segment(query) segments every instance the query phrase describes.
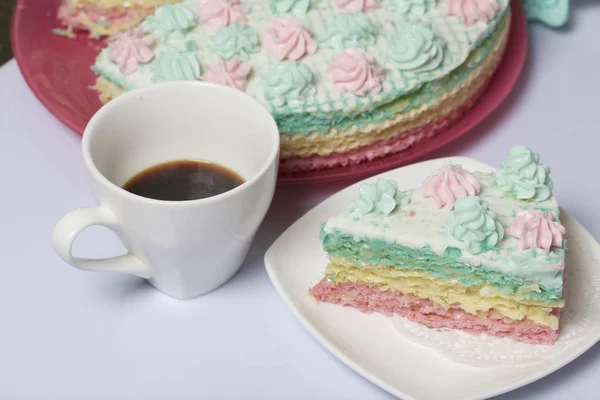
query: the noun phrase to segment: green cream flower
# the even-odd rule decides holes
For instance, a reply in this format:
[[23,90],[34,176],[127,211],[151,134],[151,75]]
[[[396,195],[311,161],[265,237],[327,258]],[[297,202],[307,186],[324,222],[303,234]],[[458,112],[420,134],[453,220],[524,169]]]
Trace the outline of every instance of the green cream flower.
[[435,8],[436,4],[435,0],[388,0],[386,3],[386,8],[391,11],[395,12],[399,12],[403,14],[410,14],[418,16],[422,16],[426,14],[431,9]]
[[508,156],[494,176],[494,185],[504,192],[511,192],[515,198],[520,200],[543,201],[551,197],[553,185],[550,175],[550,167],[539,163],[539,155],[528,148],[524,146],[515,146],[510,149]]
[[188,52],[177,52],[174,51],[163,53],[150,65],[150,69],[153,75],[152,82],[160,82],[186,80],[194,80],[198,79],[201,73],[201,69],[200,64],[195,54]]
[[316,92],[316,89],[313,82],[313,74],[307,66],[301,63],[295,62],[289,62],[273,65],[268,73],[263,78],[265,100],[275,107],[281,107],[285,105],[296,106],[305,104],[307,100],[313,98]]
[[523,0],[523,5],[525,9],[528,19],[533,20],[539,20],[551,26],[556,27],[562,26],[567,22],[569,14],[569,0]]
[[397,182],[392,180],[379,180],[374,184],[361,184],[359,191],[359,199],[352,202],[347,206],[346,211],[350,213],[357,211],[362,215],[371,216],[375,216],[380,215],[387,216],[399,206],[408,205],[413,191],[399,192]]
[[271,0],[270,3],[271,12],[274,14],[295,13],[296,14],[306,14],[309,9],[311,4],[311,0]]
[[324,47],[330,48],[336,52],[340,52],[346,48],[355,48],[364,49],[369,46],[375,44],[377,32],[376,28],[366,14],[359,12],[347,14],[340,14],[335,17],[328,26],[324,35],[318,39]]
[[458,199],[454,204],[454,210],[447,216],[447,224],[450,235],[459,242],[464,249],[474,254],[489,250],[495,247],[504,235],[504,229],[496,217],[496,214],[489,210],[489,206],[477,196],[469,196]]
[[249,25],[236,23],[229,26],[222,27],[216,34],[212,36],[212,46],[215,52],[221,55],[226,59],[230,59],[236,55],[240,61],[246,61],[250,58],[250,54],[258,52],[260,48],[258,35]]
[[145,30],[150,32],[156,37],[162,40],[166,41],[173,37],[178,38],[183,38],[184,33],[196,26],[195,16],[193,12],[185,6],[181,4],[167,4],[156,9],[154,15],[148,16],[144,22]]
[[400,70],[417,72],[433,70],[439,66],[443,60],[444,54],[444,42],[436,36],[428,24],[420,22],[411,22],[404,20],[397,28],[395,33],[390,41],[389,52],[389,56]]

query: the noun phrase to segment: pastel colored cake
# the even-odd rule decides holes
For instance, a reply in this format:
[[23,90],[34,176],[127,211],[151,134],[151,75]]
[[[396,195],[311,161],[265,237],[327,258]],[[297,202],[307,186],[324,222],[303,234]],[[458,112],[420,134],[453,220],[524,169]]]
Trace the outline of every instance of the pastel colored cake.
[[354,307],[364,312],[378,312],[389,316],[399,315],[432,328],[460,329],[470,333],[510,338],[522,342],[537,344],[553,344],[558,336],[560,310],[565,304],[562,296],[566,229],[560,224],[558,204],[552,194],[552,184],[548,167],[539,163],[539,155],[524,147],[518,146],[511,149],[508,157],[496,173],[469,172],[458,165],[448,165],[432,173],[421,188],[400,193],[394,180],[361,185],[359,199],[351,203],[343,214],[329,218],[321,228],[321,241],[330,261],[322,280],[308,291],[319,301]]
[[154,12],[155,7],[170,3],[174,3],[180,0],[64,0],[57,12],[57,17],[66,29],[64,30],[56,30],[56,32],[70,37],[75,31],[88,31],[91,37],[98,38],[111,35],[118,31],[124,30],[130,27],[137,25]]
[[106,102],[125,91],[158,82],[177,80],[201,80],[227,85],[251,94],[269,109],[277,122],[281,135],[281,171],[311,170],[358,163],[402,151],[432,137],[461,117],[479,98],[502,59],[509,35],[511,15],[509,0],[186,0],[178,4],[170,4],[160,7],[137,28],[115,36],[100,54],[92,68],[99,75],[96,86],[102,101]]
[[[277,122],[281,136],[281,172],[314,170],[356,164],[406,150],[432,138],[462,117],[479,99],[502,60],[510,34],[511,6],[508,0],[185,0],[180,3],[161,6],[134,29],[117,33],[97,58],[92,68],[98,75],[96,85],[101,101],[106,102],[126,91],[157,82],[177,80],[202,80],[225,85],[248,92],[269,109]],[[531,18],[546,21],[555,26],[565,22],[569,0],[524,0]]]

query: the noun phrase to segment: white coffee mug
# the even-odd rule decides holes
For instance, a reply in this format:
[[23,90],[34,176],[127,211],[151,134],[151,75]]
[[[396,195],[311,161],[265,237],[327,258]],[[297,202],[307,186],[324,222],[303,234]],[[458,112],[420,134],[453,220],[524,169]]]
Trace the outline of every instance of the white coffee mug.
[[[247,94],[227,87],[200,82],[174,82],[153,85],[123,94],[100,109],[89,122],[83,136],[82,151],[98,207],[77,209],[64,216],[54,228],[52,243],[59,256],[73,266],[82,270],[121,272],[136,275],[146,279],[159,290],[178,299],[189,299],[212,291],[227,281],[238,271],[247,253],[252,240],[271,203],[276,182],[279,148],[279,135],[275,121],[267,110]],[[163,201],[138,196],[120,188],[133,176],[151,166],[174,160],[198,160],[214,162],[233,170],[246,180],[243,184],[227,192],[204,199],[185,201]],[[90,225],[102,225],[114,231],[121,239],[128,250],[126,255],[104,259],[77,258],[72,255],[72,245],[78,234]]]

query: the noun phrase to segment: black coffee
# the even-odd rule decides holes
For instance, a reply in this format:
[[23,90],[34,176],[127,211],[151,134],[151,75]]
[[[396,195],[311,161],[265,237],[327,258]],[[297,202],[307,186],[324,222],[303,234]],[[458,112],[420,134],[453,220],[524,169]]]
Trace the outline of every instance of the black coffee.
[[180,201],[206,198],[226,192],[242,184],[245,180],[232,170],[218,164],[188,160],[178,160],[157,165],[142,171],[126,182],[123,188],[128,191],[137,195],[158,200]]

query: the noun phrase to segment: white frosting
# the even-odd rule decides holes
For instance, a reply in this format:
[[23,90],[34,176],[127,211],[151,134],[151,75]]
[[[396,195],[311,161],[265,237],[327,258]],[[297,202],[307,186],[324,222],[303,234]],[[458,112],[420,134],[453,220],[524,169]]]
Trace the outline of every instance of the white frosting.
[[[375,43],[365,49],[387,70],[382,92],[362,97],[358,97],[350,93],[339,93],[327,78],[326,69],[335,51],[319,44],[315,54],[305,56],[299,61],[307,65],[312,71],[316,88],[316,97],[306,104],[280,109],[271,105],[264,99],[262,78],[269,70],[274,61],[265,48],[261,48],[260,52],[251,56],[250,63],[254,72],[250,76],[246,91],[260,101],[281,112],[326,112],[347,110],[354,113],[375,108],[379,105],[393,100],[391,93],[400,94],[412,91],[424,83],[445,76],[463,63],[471,52],[475,48],[485,39],[501,20],[508,6],[508,0],[499,0],[500,10],[495,18],[488,23],[478,23],[466,27],[458,17],[446,16],[440,3],[422,17],[408,16],[409,19],[417,19],[431,24],[434,32],[445,44],[443,61],[440,67],[430,72],[420,72],[400,71],[389,57],[388,42],[396,26],[404,17],[401,13],[390,12],[384,0],[381,7],[366,14],[378,31]],[[202,66],[217,63],[217,56],[211,48],[211,36],[215,33],[206,25],[198,24],[194,29],[185,34],[183,38],[172,38],[167,45],[162,41],[155,46],[154,51],[157,56],[169,49],[186,50],[186,42],[193,41],[199,44],[196,53]],[[120,73],[116,64],[110,61],[108,50],[103,50],[98,58],[95,67],[107,78],[128,89],[138,88],[152,83],[152,74],[148,65],[141,66],[138,71],[126,77]],[[317,41],[327,30],[328,24],[337,14],[333,0],[320,0],[311,2],[311,7],[305,15],[294,14],[294,17],[301,19]],[[248,23],[261,39],[268,24],[275,17],[270,10],[270,2],[266,0],[244,0],[250,11],[247,16]],[[195,13],[200,6],[201,0],[187,0],[182,3]]]
[[[436,254],[443,255],[446,248],[451,247],[461,248],[461,244],[447,233],[446,222],[449,211],[439,207],[430,199],[424,198],[420,188],[413,191],[410,202],[388,216],[383,218],[361,216],[358,212],[348,213],[343,213],[329,219],[324,228],[326,232],[338,231],[352,235],[357,238],[373,238],[414,248],[420,248],[429,245]],[[542,208],[558,213],[558,204],[553,196],[544,202],[529,202],[517,201],[505,195],[492,185],[492,175],[479,173],[473,173],[481,185],[480,198],[488,203],[490,210],[496,213],[497,217],[506,232],[515,218],[514,211],[523,208]],[[468,264],[478,266],[483,264],[487,267],[517,276],[527,275],[527,271],[514,271],[508,261],[511,256],[519,253],[519,239],[505,236],[499,243],[496,249],[473,255],[462,249],[461,261]]]

